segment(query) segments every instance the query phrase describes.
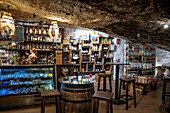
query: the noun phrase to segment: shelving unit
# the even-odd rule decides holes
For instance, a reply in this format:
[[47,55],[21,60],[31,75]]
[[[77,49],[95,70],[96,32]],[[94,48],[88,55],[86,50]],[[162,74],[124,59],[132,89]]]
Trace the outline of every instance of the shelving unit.
[[40,22],[34,22],[16,21],[16,26],[19,26],[24,28],[24,32],[23,37],[24,35],[24,41],[19,43],[20,45],[19,52],[21,59],[22,63],[21,61],[22,64],[28,56],[27,57],[26,52],[29,52],[31,48],[36,48],[38,60],[37,62],[40,63],[54,63],[54,40],[49,38],[49,32],[48,34],[50,24],[44,24]]
[[[113,70],[111,69],[113,68],[111,63],[113,63],[113,55],[111,58],[109,54],[113,54],[113,53],[114,51],[115,50],[111,50],[111,41],[110,44],[95,43],[94,43],[90,40],[82,40],[82,41],[78,43],[76,40],[77,39],[70,39],[70,43],[66,45],[69,45],[69,50],[64,50],[64,47],[63,50],[63,54],[66,52],[68,52],[69,55],[71,55],[71,63],[74,64],[75,64],[74,72],[76,73],[79,72],[97,72]],[[64,55],[63,56],[64,58],[68,56]],[[103,52],[107,55],[102,54]],[[107,38],[104,39],[107,40]],[[107,41],[105,42],[107,43]]]
[[[154,73],[155,65],[155,59],[156,55],[155,47],[151,46],[153,45],[148,45],[140,43],[137,43],[127,42],[124,48],[124,63],[128,63],[130,64],[129,66],[125,66],[124,71],[124,75],[126,75],[127,76],[123,76],[128,78],[130,77],[134,77],[132,78],[136,79],[136,86],[140,86],[141,84],[144,88],[142,90],[144,95],[145,94],[149,91],[146,87],[146,85],[156,85],[157,82],[155,80],[155,71]],[[144,85],[145,83],[145,87]]]

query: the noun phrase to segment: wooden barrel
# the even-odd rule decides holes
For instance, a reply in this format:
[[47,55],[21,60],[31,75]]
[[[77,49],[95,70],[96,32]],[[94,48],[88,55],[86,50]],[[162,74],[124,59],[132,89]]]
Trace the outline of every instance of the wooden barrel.
[[92,84],[66,84],[62,83],[61,86],[60,91],[62,99],[61,100],[61,109],[62,113],[90,113],[91,107],[92,96],[94,93],[94,85]]

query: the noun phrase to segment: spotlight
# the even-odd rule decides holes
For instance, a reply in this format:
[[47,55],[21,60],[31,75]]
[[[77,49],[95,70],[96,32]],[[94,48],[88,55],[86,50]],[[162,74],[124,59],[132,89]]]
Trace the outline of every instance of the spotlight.
[[166,29],[169,27],[166,23],[163,27]]

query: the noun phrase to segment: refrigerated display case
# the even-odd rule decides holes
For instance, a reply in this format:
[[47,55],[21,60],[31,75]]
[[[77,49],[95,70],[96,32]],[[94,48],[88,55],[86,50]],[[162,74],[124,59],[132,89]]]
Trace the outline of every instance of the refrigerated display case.
[[[55,85],[55,65],[38,65],[34,64],[36,65],[18,65],[4,66],[0,66],[0,108],[8,107],[12,107],[28,105],[40,104],[41,100],[40,93],[42,90],[51,90],[56,88]],[[17,104],[16,102],[17,100]]]

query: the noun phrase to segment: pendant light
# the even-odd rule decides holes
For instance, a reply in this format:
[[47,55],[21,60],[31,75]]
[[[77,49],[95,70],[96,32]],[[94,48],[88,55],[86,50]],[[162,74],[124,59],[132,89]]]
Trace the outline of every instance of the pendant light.
[[15,28],[14,21],[11,13],[9,13],[9,4],[8,7],[8,12],[4,12],[3,11],[2,16],[0,20],[0,29],[2,37],[10,37],[14,36]]

